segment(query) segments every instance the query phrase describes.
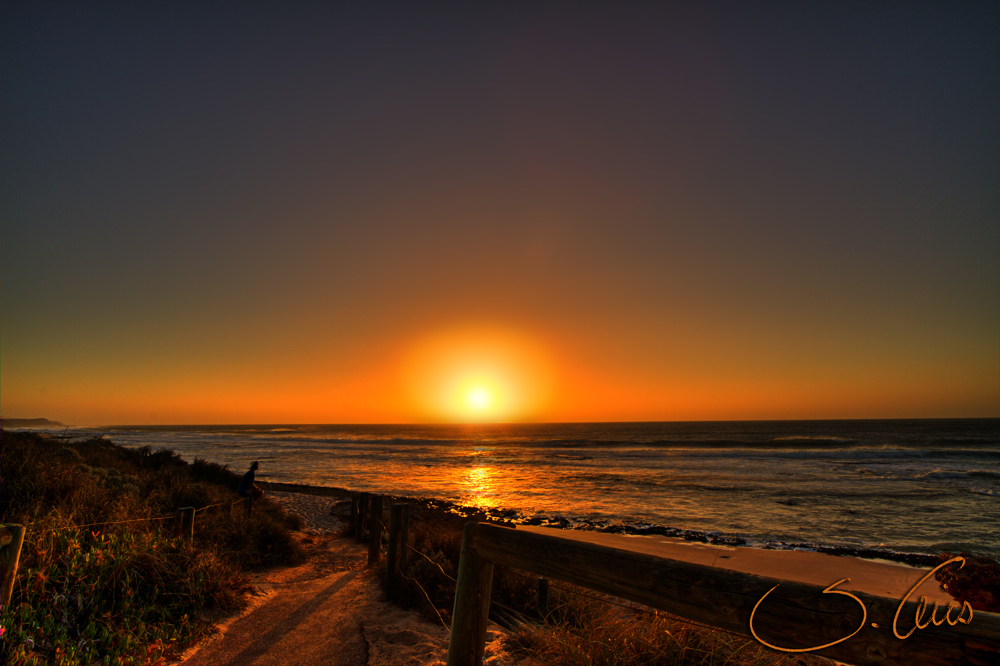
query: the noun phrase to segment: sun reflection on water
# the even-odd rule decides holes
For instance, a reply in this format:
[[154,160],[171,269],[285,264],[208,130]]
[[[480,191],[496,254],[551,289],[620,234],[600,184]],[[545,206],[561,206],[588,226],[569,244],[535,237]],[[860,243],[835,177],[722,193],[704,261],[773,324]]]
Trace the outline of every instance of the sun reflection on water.
[[497,472],[496,468],[488,466],[476,466],[463,471],[460,483],[464,503],[481,508],[496,508],[499,504],[499,486],[500,476]]

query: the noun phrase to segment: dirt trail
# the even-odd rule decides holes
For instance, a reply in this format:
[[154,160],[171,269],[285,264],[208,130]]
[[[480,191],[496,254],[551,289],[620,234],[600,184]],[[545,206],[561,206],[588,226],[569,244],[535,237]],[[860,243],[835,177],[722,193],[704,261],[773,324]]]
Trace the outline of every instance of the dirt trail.
[[350,539],[333,539],[302,566],[269,572],[258,576],[255,583],[265,594],[257,598],[248,611],[220,625],[221,635],[185,655],[184,666],[317,666],[322,663],[334,666],[427,666],[443,664],[447,649],[448,635],[444,628],[427,623],[415,615],[380,600],[380,586],[373,570],[365,568],[367,553],[364,547]]

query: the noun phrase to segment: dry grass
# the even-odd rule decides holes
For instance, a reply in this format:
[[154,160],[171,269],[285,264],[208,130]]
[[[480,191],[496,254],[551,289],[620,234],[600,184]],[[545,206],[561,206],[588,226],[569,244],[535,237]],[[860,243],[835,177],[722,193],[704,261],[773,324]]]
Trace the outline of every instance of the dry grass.
[[[204,610],[238,608],[249,589],[247,570],[299,561],[304,552],[289,532],[301,523],[274,503],[259,502],[249,520],[238,510],[230,516],[229,503],[236,497],[231,489],[239,477],[221,466],[198,462],[190,467],[170,451],[128,450],[101,439],[69,444],[31,434],[3,432],[0,469],[3,485],[0,522],[23,524],[27,529],[11,604],[3,609],[0,660],[6,664],[48,663],[72,665],[160,663],[179,654],[184,648],[214,630],[210,623],[198,619]],[[189,545],[177,536],[175,512],[183,506],[204,507],[223,504],[196,515],[194,541]]]
[[749,638],[686,623],[676,618],[635,605],[606,600],[593,592],[562,584],[555,584],[550,589],[552,608],[546,621],[523,624],[509,632],[504,641],[504,648],[513,655],[532,663],[551,666],[745,666],[791,664],[831,664],[828,660],[813,656],[793,658],[775,653]]
[[[706,666],[727,665],[738,666],[792,664],[832,664],[829,660],[814,656],[791,657],[769,650],[752,639],[685,623],[670,616],[624,602],[625,607],[610,602],[594,592],[555,582],[550,586],[549,613],[542,619],[537,608],[537,577],[523,572],[496,566],[493,579],[491,617],[512,628],[504,640],[506,651],[530,664],[550,666]],[[425,503],[411,503],[410,545],[422,555],[408,548],[404,554],[403,576],[391,599],[402,606],[419,610],[428,621],[450,623],[463,527],[471,517]],[[511,614],[525,622],[510,622]],[[494,617],[497,608],[505,617]]]

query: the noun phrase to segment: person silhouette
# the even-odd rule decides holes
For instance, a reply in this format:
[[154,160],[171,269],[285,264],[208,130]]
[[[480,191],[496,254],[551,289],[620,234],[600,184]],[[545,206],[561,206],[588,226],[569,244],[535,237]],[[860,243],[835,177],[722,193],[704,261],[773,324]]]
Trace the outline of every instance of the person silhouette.
[[255,485],[255,473],[259,466],[259,462],[253,461],[248,472],[244,475],[239,488],[239,496],[246,498],[251,498],[252,501],[259,499],[264,493],[262,489]]

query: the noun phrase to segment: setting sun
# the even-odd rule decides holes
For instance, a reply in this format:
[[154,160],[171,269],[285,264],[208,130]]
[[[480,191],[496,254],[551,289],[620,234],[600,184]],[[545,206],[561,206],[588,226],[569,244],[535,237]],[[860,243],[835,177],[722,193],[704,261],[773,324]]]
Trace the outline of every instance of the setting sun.
[[546,407],[550,393],[551,374],[549,360],[536,343],[517,333],[493,328],[463,328],[426,336],[413,348],[407,365],[406,378],[413,399],[421,412],[431,419],[464,422],[505,422],[529,419]]
[[483,410],[490,406],[491,400],[490,392],[486,389],[482,387],[476,387],[469,391],[467,398],[468,405],[475,410]]

